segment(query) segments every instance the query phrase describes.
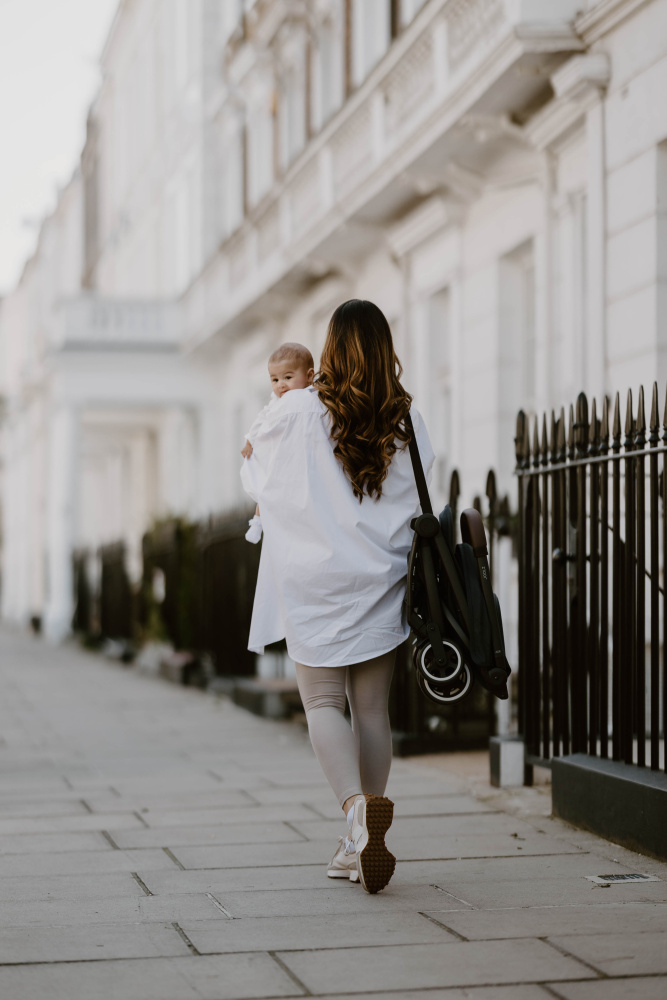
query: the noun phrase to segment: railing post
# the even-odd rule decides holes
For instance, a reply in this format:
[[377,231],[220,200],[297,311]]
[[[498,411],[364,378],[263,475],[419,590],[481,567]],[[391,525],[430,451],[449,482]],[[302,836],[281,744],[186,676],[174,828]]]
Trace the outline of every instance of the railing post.
[[622,757],[621,726],[621,674],[622,634],[621,619],[624,596],[624,579],[625,545],[621,538],[620,527],[621,518],[620,485],[621,461],[620,457],[621,443],[620,397],[617,391],[615,398],[612,428],[612,452],[616,459],[613,463],[612,474],[612,507],[613,511],[612,534],[612,755],[614,760],[620,761]]
[[[599,710],[600,754],[602,758],[608,758],[609,690],[608,680],[609,670],[608,645],[609,641],[609,490],[608,461],[604,460],[600,466],[600,521],[601,525],[600,540],[600,635],[598,647],[598,661],[600,682],[599,689]],[[609,449],[609,402],[606,396],[603,403],[598,451],[601,456],[607,456]]]
[[575,562],[576,586],[574,602],[573,641],[574,648],[572,684],[573,752],[586,752],[586,743],[588,658],[587,587],[587,542],[586,533],[587,511],[587,467],[583,460],[586,456],[588,437],[588,403],[585,394],[580,393],[577,402],[574,435],[576,457],[580,462],[575,469],[576,495],[576,510],[574,519],[571,518],[576,534]]
[[633,730],[635,689],[634,684],[636,673],[637,652],[635,644],[636,632],[636,602],[635,531],[636,527],[633,448],[635,427],[633,414],[632,391],[628,390],[626,409],[624,449],[624,488],[625,556],[623,568],[624,588],[621,612],[622,618],[621,632],[622,636],[621,691],[621,752],[626,763],[633,764]]
[[549,485],[549,475],[548,471],[549,455],[546,414],[543,414],[540,460],[543,471],[542,477],[541,516],[542,570],[541,575],[542,601],[541,615],[542,625],[542,668],[541,672],[542,682],[541,694],[542,698],[542,746],[541,755],[546,759],[550,758],[551,735],[551,704],[552,692],[551,671],[550,600],[549,577],[551,561],[549,547],[550,536]]
[[652,770],[659,770],[660,740],[660,625],[659,578],[660,569],[659,558],[659,530],[658,509],[659,489],[658,456],[655,450],[659,444],[659,408],[657,383],[654,382],[653,388],[648,441],[652,452],[649,457],[650,493],[650,564],[651,568],[650,593],[650,619],[651,623],[650,650],[650,688],[651,700],[650,719],[651,747],[650,754]]
[[[598,749],[599,719],[600,709],[600,665],[599,661],[600,639],[599,633],[600,589],[599,523],[600,509],[600,477],[603,467],[595,463],[590,465],[590,506],[589,539],[590,564],[589,573],[589,616],[587,657],[589,677],[588,753],[596,756]],[[598,455],[600,442],[600,424],[598,420],[596,400],[592,399],[592,404],[588,440],[588,456],[594,458]]]
[[634,706],[634,725],[637,741],[637,764],[645,767],[646,734],[645,701],[646,693],[645,660],[646,653],[645,586],[646,555],[645,549],[645,458],[642,453],[646,443],[646,428],[644,398],[644,388],[640,386],[639,393],[634,445],[639,453],[635,459],[636,513],[636,627],[635,635],[636,651],[634,686],[635,691]]

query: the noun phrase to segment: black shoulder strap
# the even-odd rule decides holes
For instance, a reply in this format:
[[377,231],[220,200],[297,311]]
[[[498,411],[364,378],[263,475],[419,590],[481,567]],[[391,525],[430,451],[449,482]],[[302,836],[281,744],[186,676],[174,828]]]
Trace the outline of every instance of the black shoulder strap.
[[411,415],[408,413],[405,420],[405,425],[409,435],[409,450],[421,508],[423,513],[433,514],[433,511],[427,485],[414,430]]

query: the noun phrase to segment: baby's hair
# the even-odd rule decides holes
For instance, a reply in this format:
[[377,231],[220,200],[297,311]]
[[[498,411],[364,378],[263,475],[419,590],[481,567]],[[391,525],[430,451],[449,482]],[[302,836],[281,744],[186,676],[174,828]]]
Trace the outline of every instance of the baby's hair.
[[279,346],[270,356],[268,360],[270,364],[286,361],[291,361],[298,362],[299,367],[303,366],[307,370],[315,367],[312,354],[304,345],[294,342],[288,342]]

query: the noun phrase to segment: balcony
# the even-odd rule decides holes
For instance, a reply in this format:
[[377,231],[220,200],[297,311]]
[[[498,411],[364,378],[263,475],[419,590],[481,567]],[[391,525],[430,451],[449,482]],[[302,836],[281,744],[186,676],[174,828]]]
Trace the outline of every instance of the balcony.
[[121,300],[97,297],[93,294],[86,294],[76,298],[62,301],[58,306],[56,322],[51,343],[53,348],[60,351],[82,350],[127,351],[172,351],[178,349],[179,337],[174,303],[161,301]]
[[521,126],[541,106],[553,97],[549,77],[574,53],[585,48],[571,21],[581,4],[571,0],[434,0],[425,6],[362,85],[315,138],[209,262],[183,301],[187,346],[193,349],[222,331],[232,334],[261,314],[263,300],[270,313],[274,305],[270,291],[291,292],[342,264],[354,267],[354,256],[377,244],[382,228],[390,225],[433,193],[464,200],[483,184],[485,168],[512,146],[525,148],[527,157],[536,155]]

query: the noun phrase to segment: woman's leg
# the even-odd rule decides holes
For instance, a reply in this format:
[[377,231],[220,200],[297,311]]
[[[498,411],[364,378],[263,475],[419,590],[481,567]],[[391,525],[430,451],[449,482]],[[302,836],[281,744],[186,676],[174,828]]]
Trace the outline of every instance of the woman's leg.
[[356,738],[362,791],[367,794],[384,796],[392,759],[392,740],[388,709],[388,698],[396,654],[396,649],[376,658],[348,667],[347,693],[352,717],[352,727]]
[[306,714],[312,746],[325,775],[342,807],[348,799],[361,793],[362,787],[356,738],[344,715],[347,667],[311,667],[296,663],[297,683]]

